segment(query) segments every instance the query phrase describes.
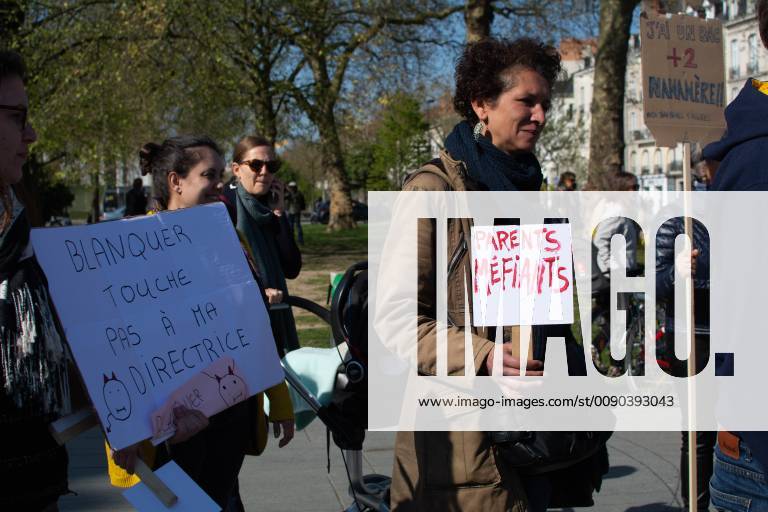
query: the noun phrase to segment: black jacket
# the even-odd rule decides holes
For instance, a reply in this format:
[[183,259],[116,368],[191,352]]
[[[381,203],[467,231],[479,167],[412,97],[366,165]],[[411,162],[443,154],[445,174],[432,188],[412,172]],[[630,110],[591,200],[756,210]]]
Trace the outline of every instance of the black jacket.
[[[676,217],[666,221],[659,229],[656,236],[656,300],[665,302],[665,325],[667,333],[673,333],[675,313],[674,309],[675,245],[676,237],[684,233],[684,217]],[[696,260],[696,272],[694,278],[694,311],[696,330],[697,335],[709,334],[709,295],[710,277],[709,260],[710,253],[709,234],[705,226],[694,218],[693,225],[693,247],[700,252]]]

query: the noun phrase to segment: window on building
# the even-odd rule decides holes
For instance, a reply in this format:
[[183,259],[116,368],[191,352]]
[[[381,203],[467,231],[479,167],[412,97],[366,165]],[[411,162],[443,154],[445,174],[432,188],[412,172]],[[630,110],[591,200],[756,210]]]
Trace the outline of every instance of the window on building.
[[729,13],[729,18],[732,19],[736,18],[739,14],[739,0],[730,0],[728,7]]
[[637,152],[632,150],[630,158],[630,168],[632,173],[637,174],[638,174],[638,170],[637,163],[638,165],[637,156]]
[[662,154],[660,149],[656,149],[654,155],[654,167],[653,171],[655,174],[659,174],[663,173],[663,169]]
[[630,113],[630,130],[633,131],[637,130],[637,113],[634,111]]
[[739,44],[737,39],[732,39],[730,45],[731,60],[730,73],[730,78],[740,78],[740,63]]
[[751,34],[748,38],[748,62],[747,73],[750,75],[755,75],[758,71],[758,52],[759,50],[757,36],[756,34]]
[[641,174],[650,174],[650,158],[648,150],[643,150],[641,157]]

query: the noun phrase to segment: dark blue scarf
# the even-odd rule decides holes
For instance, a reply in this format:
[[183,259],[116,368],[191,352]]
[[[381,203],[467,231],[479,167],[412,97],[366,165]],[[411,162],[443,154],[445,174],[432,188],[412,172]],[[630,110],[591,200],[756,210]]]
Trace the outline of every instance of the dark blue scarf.
[[532,153],[520,153],[511,155],[495,147],[488,137],[480,137],[478,141],[474,140],[473,127],[465,120],[456,125],[445,141],[445,147],[453,159],[465,162],[470,178],[486,186],[489,191],[538,191],[542,185],[543,177],[539,162]]

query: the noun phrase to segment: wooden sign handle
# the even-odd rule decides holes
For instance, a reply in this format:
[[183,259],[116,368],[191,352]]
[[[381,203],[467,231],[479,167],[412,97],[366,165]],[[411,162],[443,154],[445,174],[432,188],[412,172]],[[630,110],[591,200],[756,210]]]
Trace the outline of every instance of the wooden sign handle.
[[[91,409],[83,409],[68,416],[63,417],[49,425],[49,430],[56,441],[61,445],[65,444],[83,432],[99,424],[98,415]],[[138,458],[136,462],[135,472],[155,496],[168,508],[178,502],[178,498],[168,486],[148,467],[144,461]]]
[[[526,342],[528,347],[527,354],[528,359],[532,358],[533,351],[532,330],[532,326],[511,326],[511,335],[512,353],[513,357],[520,359],[522,351],[522,344]],[[522,371],[525,367],[525,361],[520,361],[521,369]]]
[[[685,295],[686,299],[686,310],[690,316],[689,344],[690,348],[687,365],[688,381],[688,423],[689,427],[688,436],[688,482],[689,512],[698,512],[697,499],[698,495],[697,480],[698,476],[696,444],[696,431],[690,428],[695,420],[695,408],[696,400],[695,385],[692,377],[696,374],[696,348],[694,302],[694,277],[692,274],[686,281]],[[684,208],[684,232],[691,242],[691,250],[693,250],[694,233],[693,228],[691,206],[688,193],[692,191],[691,146],[689,142],[684,142],[683,148]]]
[[80,434],[99,424],[98,418],[94,411],[90,409],[82,409],[70,415],[63,417],[49,425],[49,430],[59,445],[63,445]]
[[137,458],[135,469],[135,473],[139,476],[141,480],[163,504],[168,509],[178,502],[178,498],[173,492],[146,464],[143,460]]

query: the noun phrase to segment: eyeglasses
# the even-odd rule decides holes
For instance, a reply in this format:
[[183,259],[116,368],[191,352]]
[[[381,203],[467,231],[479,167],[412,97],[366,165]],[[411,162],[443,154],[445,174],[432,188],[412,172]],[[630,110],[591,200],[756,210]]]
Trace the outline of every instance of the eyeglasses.
[[20,131],[22,131],[27,127],[28,119],[28,108],[20,106],[4,105],[0,105],[0,110],[5,110],[19,113],[16,115],[12,116],[12,118],[16,123]]
[[272,174],[276,174],[279,170],[282,164],[280,160],[267,160],[254,159],[240,162],[241,165],[247,165],[253,172],[258,173],[261,171],[262,167],[266,165],[267,171]]

